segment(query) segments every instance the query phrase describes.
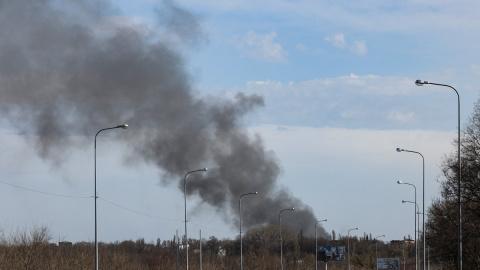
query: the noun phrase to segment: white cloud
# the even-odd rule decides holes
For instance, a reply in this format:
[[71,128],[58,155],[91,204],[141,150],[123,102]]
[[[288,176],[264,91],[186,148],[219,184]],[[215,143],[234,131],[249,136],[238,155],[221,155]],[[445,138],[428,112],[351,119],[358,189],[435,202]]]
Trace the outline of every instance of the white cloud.
[[347,42],[346,44],[345,38],[343,34],[335,34],[334,36],[330,37],[326,37],[325,40],[326,41],[330,43],[334,46],[338,48],[346,48],[347,46]]
[[365,41],[361,40],[357,41],[354,41],[352,45],[349,45],[346,40],[344,34],[336,34],[334,35],[329,37],[329,36],[325,37],[325,41],[329,42],[331,44],[335,47],[341,49],[349,49],[351,52],[360,56],[364,56],[366,55],[368,51]]
[[[263,16],[267,16],[272,13],[281,14],[288,18],[295,14],[309,25],[328,22],[333,22],[338,25],[360,29],[364,31],[401,32],[405,31],[417,33],[428,32],[445,33],[445,31],[456,31],[460,29],[467,34],[474,32],[480,28],[480,18],[477,12],[480,8],[480,3],[476,1],[461,1],[461,5],[454,1],[440,1],[436,0],[416,1],[379,1],[368,1],[368,5],[363,1],[355,2],[343,0],[333,1],[324,1],[310,0],[300,1],[278,0],[257,0],[253,6],[247,1],[234,0],[230,1],[212,0],[178,0],[183,6],[201,9],[218,14],[224,14],[232,11],[252,14],[261,11]],[[324,10],[320,14],[318,10]]]
[[390,113],[389,111],[387,118],[394,121],[403,122],[408,122],[414,119],[416,115],[415,114],[414,112],[404,113],[406,112],[395,111],[391,111]]
[[474,65],[474,64],[470,66],[470,70],[475,74],[480,75],[480,67],[478,65]]
[[365,41],[355,41],[351,48],[350,48],[352,52],[360,56],[363,56],[367,54],[368,50],[366,46]]
[[281,44],[275,42],[274,40],[277,36],[276,32],[272,32],[264,35],[258,34],[253,31],[250,31],[242,36],[237,35],[231,38],[231,42],[236,48],[240,50],[248,56],[254,59],[258,59],[263,61],[274,62],[287,62],[286,58],[288,54],[283,48]]
[[343,118],[349,119],[353,119],[361,117],[362,113],[362,112],[351,110],[348,110],[340,112],[340,116]]
[[280,125],[302,125],[309,126],[388,129],[436,129],[443,130],[455,127],[447,123],[455,123],[456,115],[453,110],[445,109],[453,106],[449,91],[440,87],[419,87],[414,84],[415,78],[394,76],[364,75],[348,74],[350,75],[296,82],[282,82],[271,80],[249,82],[243,89],[235,88],[230,91],[261,95],[265,101],[265,107],[258,110],[253,122],[262,123],[276,123]]
[[309,50],[309,48],[305,45],[300,43],[296,45],[296,49],[300,51],[305,52]]

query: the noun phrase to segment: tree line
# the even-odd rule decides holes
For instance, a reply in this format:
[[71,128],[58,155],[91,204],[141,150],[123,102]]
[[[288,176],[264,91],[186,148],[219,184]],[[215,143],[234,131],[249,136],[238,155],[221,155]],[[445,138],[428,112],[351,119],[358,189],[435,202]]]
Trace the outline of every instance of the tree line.
[[[43,226],[35,226],[30,229],[19,230],[10,236],[0,235],[0,269],[80,269],[94,269],[94,244],[90,242],[79,242],[75,243],[67,242],[51,243],[52,234],[48,228]],[[99,269],[106,270],[127,269],[131,270],[142,269],[185,269],[185,251],[176,245],[176,240],[172,239],[148,243],[141,239],[109,243],[99,243]],[[410,241],[399,241],[399,243],[387,243],[373,239],[370,234],[362,237],[350,236],[351,258],[351,269],[376,269],[376,256],[386,258],[396,257],[400,259],[402,269],[414,269],[415,257],[414,244]],[[280,269],[280,252],[279,229],[278,225],[262,225],[250,229],[243,235],[243,266],[245,270],[254,269],[263,270]],[[203,269],[207,270],[228,269],[240,269],[240,239],[218,239],[212,235],[208,239],[202,239],[201,247],[202,264],[200,268],[200,241],[196,239],[188,239],[189,249],[189,269]],[[284,269],[294,270],[315,269],[315,237],[307,237],[301,232],[297,233],[291,228],[285,225],[282,229]],[[331,239],[317,238],[318,246],[346,246],[348,238],[344,236],[336,236],[333,231]],[[335,270],[347,270],[347,261],[328,262],[328,269]],[[324,269],[324,262],[318,262],[318,269]],[[432,270],[441,269],[432,265]]]

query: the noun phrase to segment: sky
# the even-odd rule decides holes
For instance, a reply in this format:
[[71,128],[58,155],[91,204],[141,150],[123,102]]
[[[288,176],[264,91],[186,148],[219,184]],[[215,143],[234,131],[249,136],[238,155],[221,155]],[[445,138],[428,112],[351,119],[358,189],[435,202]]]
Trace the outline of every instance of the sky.
[[[461,126],[465,125],[479,96],[480,55],[478,51],[480,20],[477,14],[480,4],[473,1],[452,2],[448,1],[316,1],[260,0],[253,3],[244,1],[192,0],[170,1],[142,0],[123,0],[93,9],[81,7],[71,23],[95,28],[100,36],[110,34],[104,25],[127,27],[138,34],[152,37],[148,42],[164,44],[181,60],[169,62],[173,65],[180,62],[188,81],[185,91],[194,99],[222,107],[238,101],[238,93],[251,98],[251,107],[239,111],[234,126],[278,165],[278,172],[268,187],[288,194],[285,204],[312,212],[317,220],[329,219],[321,224],[327,234],[346,235],[349,229],[359,228],[350,235],[386,235],[381,240],[400,240],[414,234],[414,207],[401,201],[415,199],[414,188],[396,183],[400,180],[415,185],[417,202],[421,210],[424,190],[425,210],[439,194],[442,157],[455,152],[457,131],[457,97],[453,89],[433,85],[415,86],[416,79],[451,85],[458,90],[461,101]],[[78,119],[90,126],[63,133],[45,142],[46,137],[53,135],[28,126],[35,123],[36,109],[24,116],[22,109],[49,107],[33,105],[36,96],[21,102],[25,89],[37,84],[39,77],[31,76],[32,84],[20,84],[9,77],[15,65],[0,67],[1,81],[25,87],[1,92],[12,97],[1,103],[5,106],[0,135],[4,143],[0,160],[0,196],[3,200],[0,226],[6,235],[38,225],[49,226],[55,241],[94,241],[94,135],[100,129],[125,123],[148,100],[139,97],[135,106],[111,109],[100,87],[92,95],[98,97],[98,107],[109,107],[102,113],[122,115],[117,118],[100,116],[94,111],[82,108],[62,115],[72,128]],[[196,176],[186,183],[199,189],[214,189],[207,180],[221,174],[215,171],[221,162],[209,160],[197,167],[180,169],[165,161],[152,158],[148,120],[141,123],[129,122],[129,128],[105,131],[97,137],[98,233],[100,241],[111,242],[144,238],[148,241],[169,240],[177,233],[184,234],[184,216],[183,177],[186,172],[205,167],[214,169],[197,176],[203,180],[196,184]],[[209,198],[194,193],[187,196],[188,236],[197,240],[201,229],[202,237],[235,238],[238,234],[237,195],[224,192],[230,200],[221,200],[222,191]],[[243,197],[242,214],[246,220],[253,209],[261,209],[266,216],[277,217],[280,209],[264,209],[266,197],[260,192],[254,196]],[[153,100],[151,106],[184,106],[173,94],[161,101]],[[425,159],[425,187],[423,191],[421,155],[394,151],[397,147],[422,153]],[[44,33],[46,42],[29,52],[53,52],[48,33]],[[241,155],[250,167],[231,168],[240,177],[243,171],[255,170],[255,161]],[[79,7],[58,7],[56,1],[41,1],[67,13]],[[13,55],[1,45],[0,60]],[[169,117],[152,113],[153,121],[165,121]],[[214,188],[221,187],[231,179],[221,178]],[[118,94],[133,93],[140,90],[125,88]],[[124,50],[120,47],[111,54],[121,56]],[[263,179],[250,179],[261,188]],[[86,121],[79,113],[93,114]],[[86,99],[86,95],[75,95],[75,99]],[[315,223],[302,225],[313,230]],[[77,80],[68,81],[65,85],[73,85]],[[298,216],[294,211],[283,215]]]

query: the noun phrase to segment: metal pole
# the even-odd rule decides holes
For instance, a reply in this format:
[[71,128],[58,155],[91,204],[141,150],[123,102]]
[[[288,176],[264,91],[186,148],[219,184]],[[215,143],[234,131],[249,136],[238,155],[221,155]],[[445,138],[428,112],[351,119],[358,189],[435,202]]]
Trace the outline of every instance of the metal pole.
[[179,243],[178,230],[176,230],[176,250],[177,254],[176,269],[177,270],[179,269]]
[[378,270],[378,252],[377,254],[378,239],[380,237],[385,237],[385,235],[380,235],[382,236],[378,236],[375,238],[376,248],[376,269]]
[[347,233],[347,237],[348,251],[347,256],[348,254],[348,270],[350,270],[350,252],[349,237],[350,239],[349,234],[349,232],[352,230],[358,230],[358,228],[353,228],[355,229],[349,229]]
[[185,241],[186,259],[186,270],[188,270],[188,244],[187,227],[187,216],[186,199],[186,176],[189,174],[187,173],[184,178],[184,202],[185,210],[184,208],[185,220]]
[[[408,150],[397,148],[397,152],[402,152],[402,151],[419,154],[422,158],[423,178],[423,220],[423,228],[422,232],[426,231],[425,230],[425,164],[424,157],[420,152]],[[423,233],[423,267],[425,270],[425,233]]]
[[187,175],[194,172],[207,171],[207,168],[203,168],[203,169],[191,171],[186,173],[184,177],[184,202],[185,210],[184,208],[185,218],[185,240],[186,258],[186,270],[188,270],[188,244],[187,225],[187,217],[186,198],[186,179]]
[[[420,224],[419,226],[420,217],[418,217],[421,213],[419,211],[419,207],[417,203],[417,225],[418,231],[417,230],[418,237],[416,238],[420,241],[421,236],[420,233]],[[419,244],[418,249],[418,256],[420,259],[421,253],[421,248]],[[419,269],[420,267],[420,261],[419,263]]]
[[[414,229],[415,245],[416,265],[417,269],[419,268],[419,262],[418,255],[419,247],[417,244],[418,239],[417,236],[417,232],[418,234],[420,229],[419,226],[415,227],[417,222],[417,216],[416,211],[414,216],[415,218],[414,226],[415,230]],[[416,206],[417,207],[417,201],[416,188],[413,184],[412,186],[414,187],[415,191],[414,210]],[[418,212],[418,209],[417,210]]]
[[96,138],[98,134],[101,130],[95,135],[94,152],[94,175],[95,173],[94,179],[95,177],[94,183],[95,187],[94,188],[94,203],[95,207],[94,211],[95,219],[94,217],[95,227],[95,270],[98,270],[98,245],[97,222],[97,188],[96,169]]
[[316,221],[315,226],[315,270],[317,270],[318,260],[318,253],[317,236],[317,229],[316,227],[319,222],[327,221],[327,219],[323,220]]
[[283,270],[283,252],[282,235],[281,218],[281,214],[283,211],[290,210],[294,210],[294,208],[290,208],[288,209],[284,209],[279,212],[279,219],[280,235],[280,241],[281,257],[281,270]]
[[122,124],[124,125],[119,125],[115,127],[105,128],[98,131],[95,136],[94,143],[94,194],[94,199],[95,211],[94,209],[95,217],[95,266],[95,270],[98,270],[98,241],[97,220],[97,199],[98,197],[97,190],[96,163],[96,140],[99,133],[106,130],[120,128],[126,129],[129,126],[126,124]]
[[202,270],[202,243],[201,228],[199,232],[200,236],[199,234],[200,238],[199,238],[200,240],[200,244],[199,242],[200,248],[200,270]]
[[422,158],[422,162],[423,180],[423,197],[422,208],[423,206],[422,213],[422,220],[423,218],[422,224],[423,242],[423,270],[425,270],[425,246],[426,242],[425,225],[425,163],[424,158],[422,154],[418,153],[419,154],[420,154]]
[[[458,91],[453,87],[449,85],[443,84],[434,83],[427,81],[420,80],[416,80],[416,85],[422,86],[425,84],[430,84],[440,86],[448,87],[454,90],[457,95],[458,101],[458,143],[457,141],[458,147],[458,175],[457,188],[458,196],[457,197],[458,211],[458,259],[457,257],[458,263],[458,270],[462,270],[462,232],[461,209],[461,151],[461,137],[460,114],[460,97]],[[423,248],[424,262],[424,270],[425,268],[425,220],[423,216],[423,240],[424,244]],[[423,215],[425,214],[425,209],[423,206]]]
[[240,236],[240,249],[241,257],[240,255],[241,263],[241,270],[243,270],[243,252],[242,235],[242,227],[241,204],[241,200],[243,196],[257,194],[257,192],[249,192],[251,193],[246,193],[241,195],[239,199],[239,218],[240,222],[239,226]]
[[281,214],[282,210],[279,215],[279,223],[280,237],[280,241],[281,257],[281,269],[283,270],[283,255],[282,240],[282,236],[281,219]]
[[[419,254],[419,247],[417,244],[417,231],[419,235],[419,225],[417,228],[417,215],[415,212],[414,219],[415,217],[414,224],[414,233],[415,241],[414,239],[415,247],[415,269],[418,269],[419,267],[418,252]],[[417,203],[417,199],[416,186],[412,184],[401,181],[396,182],[399,184],[404,184],[412,186],[414,188],[415,196],[415,201],[414,210],[416,205],[418,207]],[[418,231],[417,229],[418,227]]]
[[347,236],[347,240],[348,254],[347,253],[348,257],[348,270],[350,270],[350,252],[349,237],[349,232],[348,230]]
[[[415,214],[414,212],[415,219],[416,219],[418,212],[419,214],[418,210],[419,208],[417,204],[411,201],[402,200],[402,203],[410,203],[414,204],[414,208]],[[417,252],[418,252],[419,255],[420,251],[420,248],[419,246],[418,251],[415,248],[415,254],[416,258],[415,263],[415,269],[419,269],[420,268],[420,264],[418,260],[417,262]],[[417,232],[415,229],[414,234],[416,237]],[[415,226],[416,226],[415,222],[414,225]],[[417,245],[414,246],[417,247]],[[418,227],[419,229],[419,226]]]

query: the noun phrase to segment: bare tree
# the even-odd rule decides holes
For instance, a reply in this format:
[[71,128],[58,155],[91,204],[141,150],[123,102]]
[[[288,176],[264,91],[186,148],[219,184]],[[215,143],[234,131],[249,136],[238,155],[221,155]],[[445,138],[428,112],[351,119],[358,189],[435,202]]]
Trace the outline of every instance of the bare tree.
[[[462,173],[461,193],[462,201],[462,229],[463,255],[462,257],[464,268],[469,269],[477,269],[480,264],[480,230],[477,225],[480,220],[480,104],[478,100],[474,107],[474,110],[462,132],[461,145],[461,163]],[[426,224],[426,236],[428,245],[431,247],[431,256],[448,267],[455,267],[457,264],[457,253],[458,241],[457,234],[458,222],[457,220],[458,168],[457,152],[454,151],[445,157],[441,166],[444,179],[441,182],[442,188],[440,198],[436,199],[428,210],[428,220]]]

